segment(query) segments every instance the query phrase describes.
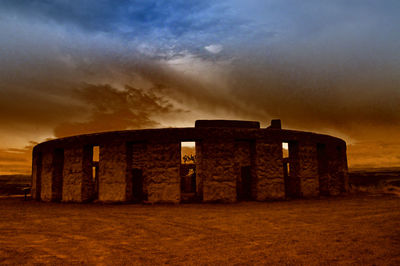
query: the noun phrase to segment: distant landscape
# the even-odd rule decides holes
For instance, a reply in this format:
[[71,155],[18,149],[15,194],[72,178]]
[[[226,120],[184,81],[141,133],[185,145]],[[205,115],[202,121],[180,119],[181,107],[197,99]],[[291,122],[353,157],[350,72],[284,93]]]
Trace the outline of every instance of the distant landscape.
[[400,166],[395,168],[369,168],[349,169],[349,179],[350,193],[381,193],[392,194],[400,196]]
[[31,175],[0,175],[0,196],[15,195],[24,195],[24,193],[23,189],[31,186]]

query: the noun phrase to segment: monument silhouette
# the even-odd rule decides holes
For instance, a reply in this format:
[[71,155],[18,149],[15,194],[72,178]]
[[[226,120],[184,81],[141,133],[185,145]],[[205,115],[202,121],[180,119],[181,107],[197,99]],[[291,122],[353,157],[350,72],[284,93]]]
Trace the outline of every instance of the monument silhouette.
[[[345,141],[331,136],[306,132],[282,129],[280,120],[273,120],[268,128],[260,128],[260,122],[228,120],[196,120],[194,128],[171,128],[117,131],[74,136],[47,141],[35,146],[33,152],[32,197],[38,200],[47,201],[80,202],[100,201],[105,202],[145,202],[154,203],[163,202],[176,203],[189,201],[206,202],[233,202],[247,200],[263,201],[289,198],[314,197],[321,195],[337,195],[348,190],[348,172]],[[183,163],[181,156],[181,142],[195,142],[195,155],[189,163]],[[289,152],[285,156],[283,147],[287,147]]]

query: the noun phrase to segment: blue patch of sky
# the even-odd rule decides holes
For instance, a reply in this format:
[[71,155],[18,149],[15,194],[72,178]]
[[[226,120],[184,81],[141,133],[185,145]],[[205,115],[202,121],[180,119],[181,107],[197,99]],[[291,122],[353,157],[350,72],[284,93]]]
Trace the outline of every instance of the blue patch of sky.
[[338,37],[351,39],[351,36],[340,35],[340,32],[346,32],[346,28],[356,25],[355,31],[364,31],[359,39],[362,43],[371,36],[387,37],[392,40],[400,40],[399,31],[395,30],[399,24],[400,0],[360,0],[346,1],[342,0],[328,1],[313,0],[304,2],[293,0],[282,1],[274,0],[223,0],[219,1],[205,0],[200,1],[182,0],[171,1],[151,0],[83,0],[79,1],[57,0],[0,0],[0,15],[12,15],[47,23],[56,23],[64,27],[90,34],[103,34],[126,41],[146,44],[159,51],[172,50],[175,54],[186,50],[192,53],[210,55],[203,47],[212,44],[223,44],[224,51],[243,49],[251,49],[268,44],[271,39],[277,42],[295,43],[298,41],[311,42],[320,35],[327,32],[332,40],[337,40]]
[[45,23],[53,22],[66,26],[73,26],[89,34],[94,33],[103,33],[134,41],[146,41],[158,46],[176,47],[178,49],[194,49],[216,42],[226,42],[233,34],[237,34],[241,27],[246,22],[235,14],[228,4],[222,2],[217,4],[213,1],[157,1],[153,0],[139,1],[53,1],[26,0],[16,1],[4,0],[0,2],[2,13],[10,12],[17,16],[22,16],[29,19],[35,19]]

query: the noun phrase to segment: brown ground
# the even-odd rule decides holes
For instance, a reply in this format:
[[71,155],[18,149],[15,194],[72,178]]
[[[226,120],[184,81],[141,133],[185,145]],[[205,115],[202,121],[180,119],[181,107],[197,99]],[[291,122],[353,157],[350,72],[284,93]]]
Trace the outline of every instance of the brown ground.
[[280,264],[385,264],[400,265],[400,197],[385,195],[359,195],[339,198],[327,198],[316,200],[299,200],[283,202],[246,202],[228,205],[216,204],[151,205],[116,205],[40,203],[32,201],[24,201],[20,198],[0,198],[0,264],[8,263],[15,264],[29,263],[122,264],[126,263],[145,264]]

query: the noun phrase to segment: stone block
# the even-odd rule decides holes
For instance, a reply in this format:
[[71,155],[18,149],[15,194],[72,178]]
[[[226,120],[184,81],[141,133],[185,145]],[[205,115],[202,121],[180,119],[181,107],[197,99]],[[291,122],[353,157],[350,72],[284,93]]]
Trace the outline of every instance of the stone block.
[[298,160],[299,164],[298,175],[300,182],[300,186],[301,196],[306,197],[314,197],[319,195],[319,177],[318,168],[317,145],[314,143],[309,143],[301,142],[299,143]]
[[[234,141],[222,141],[218,142],[202,142],[202,155],[201,164],[199,165],[202,181],[203,179],[203,201],[211,201],[236,202],[236,189],[237,175],[235,172],[235,155],[234,157],[235,149],[235,145]],[[214,188],[210,187],[210,184],[215,184]]]
[[79,202],[83,199],[81,198],[82,182],[82,177],[83,171],[82,167],[83,151],[83,147],[71,147],[64,150],[64,154],[65,154],[64,158],[63,181],[63,190],[62,201],[69,202]]
[[[148,201],[153,202],[175,202],[180,200],[180,166],[181,162],[180,155],[180,143],[149,143],[147,146],[147,153],[148,159],[145,165],[145,174],[146,192],[148,196]],[[163,187],[166,191],[162,191]]]
[[127,161],[126,144],[123,142],[115,142],[111,143],[108,143],[100,146],[99,174],[99,200],[109,202],[125,201],[126,197],[126,177]]
[[161,183],[155,183],[149,184],[148,189],[148,201],[154,203],[179,203],[180,201],[180,183],[174,183],[165,182]]
[[53,163],[52,165],[53,159],[53,155],[51,151],[47,151],[43,153],[42,162],[42,166],[41,181],[42,179],[41,186],[41,200],[44,201],[51,201],[52,197],[52,183],[53,167],[52,169]]
[[236,202],[236,185],[234,182],[224,181],[206,181],[203,185],[204,194],[203,199],[204,202],[224,202],[229,203]]
[[275,142],[271,143],[260,140],[256,142],[255,153],[255,169],[254,169],[256,177],[255,195],[255,199],[262,201],[270,199],[281,199],[285,197],[285,192],[283,171],[282,150],[282,146],[281,142]]
[[122,202],[126,200],[126,184],[124,183],[100,183],[99,186],[99,201],[106,202]]

